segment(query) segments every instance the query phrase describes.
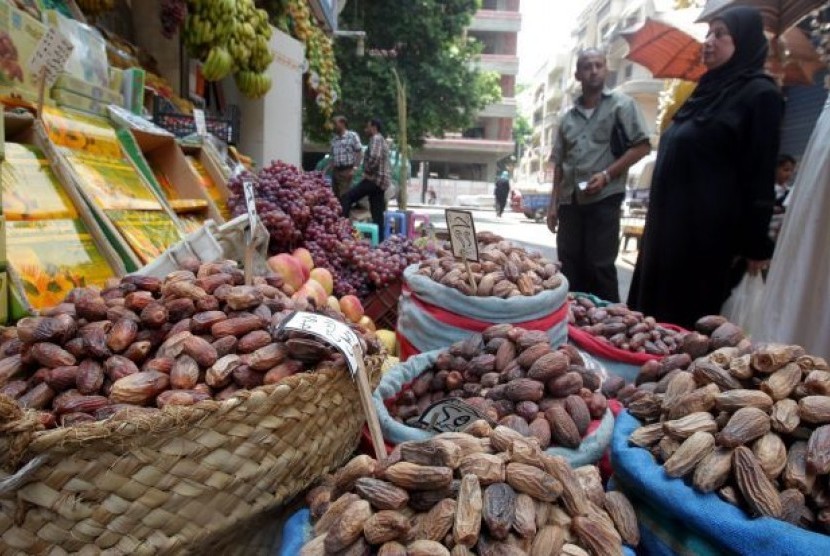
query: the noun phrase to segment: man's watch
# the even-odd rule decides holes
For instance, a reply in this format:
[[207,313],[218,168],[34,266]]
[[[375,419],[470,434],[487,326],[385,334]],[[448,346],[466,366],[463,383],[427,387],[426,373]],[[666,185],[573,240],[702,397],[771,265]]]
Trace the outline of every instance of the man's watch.
[[611,183],[611,177],[608,171],[609,170],[602,170],[602,172],[601,172],[605,179],[606,183],[606,185]]

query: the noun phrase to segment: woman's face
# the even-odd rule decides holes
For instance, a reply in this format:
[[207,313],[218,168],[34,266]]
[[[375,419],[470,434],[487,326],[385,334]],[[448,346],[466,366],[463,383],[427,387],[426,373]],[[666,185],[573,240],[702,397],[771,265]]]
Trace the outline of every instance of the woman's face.
[[709,31],[703,45],[702,52],[702,60],[709,70],[722,66],[728,62],[735,53],[735,45],[729,30],[723,21],[717,20],[710,23]]

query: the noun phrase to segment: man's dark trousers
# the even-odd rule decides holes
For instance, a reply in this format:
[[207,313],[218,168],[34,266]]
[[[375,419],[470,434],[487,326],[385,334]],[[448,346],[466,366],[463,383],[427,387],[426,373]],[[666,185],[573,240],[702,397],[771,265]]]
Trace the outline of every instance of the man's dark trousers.
[[558,257],[562,264],[562,271],[569,281],[570,291],[590,293],[608,301],[615,302],[620,301],[615,262],[619,248],[621,205],[624,195],[618,194],[594,203],[580,205],[576,204],[560,205],[558,212],[558,222],[557,245]]
[[386,207],[385,194],[384,190],[378,187],[375,182],[364,178],[360,183],[346,192],[340,199],[344,217],[348,218],[352,206],[361,199],[368,196],[372,220],[378,227],[379,241],[384,240],[384,212]]

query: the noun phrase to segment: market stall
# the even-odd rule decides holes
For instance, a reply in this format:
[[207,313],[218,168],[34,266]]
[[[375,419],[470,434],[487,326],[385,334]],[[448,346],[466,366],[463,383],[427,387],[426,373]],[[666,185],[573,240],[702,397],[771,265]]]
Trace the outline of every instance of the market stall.
[[[146,53],[105,25],[114,2],[0,2],[3,121],[0,238],[0,410],[0,553],[264,554],[281,537],[283,554],[479,555],[744,553],[748,554],[827,553],[830,528],[830,366],[796,345],[758,344],[721,316],[704,317],[689,331],[583,292],[571,292],[556,263],[491,233],[475,233],[473,214],[456,210],[448,242],[418,232],[413,213],[389,214],[396,224],[385,241],[373,245],[344,215],[322,174],[245,155],[247,115],[199,114],[142,60]],[[165,33],[180,34],[197,65],[198,90],[211,96],[223,89],[209,85],[229,76],[248,97],[269,95],[270,20],[308,45],[317,78],[303,85],[319,110],[330,111],[338,86],[326,39],[303,2],[286,2],[269,14],[246,2],[202,2],[186,18],[179,2],[164,2]],[[56,28],[74,47],[50,84],[25,63]]]

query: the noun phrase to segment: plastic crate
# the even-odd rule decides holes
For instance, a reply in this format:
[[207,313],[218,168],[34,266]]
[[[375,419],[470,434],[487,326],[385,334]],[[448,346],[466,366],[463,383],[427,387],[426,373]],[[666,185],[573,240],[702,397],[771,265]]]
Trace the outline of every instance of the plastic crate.
[[[172,133],[179,138],[196,133],[195,121],[192,115],[182,114],[172,110],[170,103],[161,97],[155,96],[153,106],[153,120],[156,125]],[[229,106],[225,117],[218,117],[206,115],[205,121],[208,132],[227,144],[237,145],[240,137],[239,111],[236,106]]]
[[402,281],[400,279],[383,290],[377,290],[370,294],[363,304],[365,314],[371,318],[379,329],[384,329],[395,330],[397,325],[398,305],[402,290]]

